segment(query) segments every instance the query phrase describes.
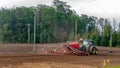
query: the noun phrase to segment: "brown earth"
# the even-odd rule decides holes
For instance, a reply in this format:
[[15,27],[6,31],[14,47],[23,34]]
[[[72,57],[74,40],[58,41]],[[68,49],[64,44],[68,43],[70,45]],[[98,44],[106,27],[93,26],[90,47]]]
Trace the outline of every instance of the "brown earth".
[[62,55],[47,55],[44,53],[48,50],[52,50],[58,48],[62,45],[64,44],[37,44],[36,47],[36,53],[33,53],[33,46],[35,45],[31,44],[0,44],[0,68],[74,68],[72,67],[77,68],[91,68],[96,67],[94,66],[101,67],[102,65],[104,60],[110,60],[110,61],[109,65],[112,66],[120,65],[120,48],[112,48],[113,53],[109,53],[109,48],[107,47],[97,47],[99,50],[99,55],[82,56],[78,56]]

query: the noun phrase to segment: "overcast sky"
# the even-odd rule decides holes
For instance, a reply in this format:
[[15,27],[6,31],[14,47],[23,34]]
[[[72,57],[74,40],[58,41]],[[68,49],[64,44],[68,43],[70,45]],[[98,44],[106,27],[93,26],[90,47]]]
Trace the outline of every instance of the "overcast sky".
[[[61,0],[67,2],[67,4],[71,6],[72,8],[70,9],[74,9],[78,14],[85,14],[99,17],[103,17],[108,18],[112,17],[120,19],[120,0]],[[45,4],[50,5],[52,4],[52,0],[0,0],[0,7],[3,7],[10,8],[14,6],[35,6],[39,4]]]

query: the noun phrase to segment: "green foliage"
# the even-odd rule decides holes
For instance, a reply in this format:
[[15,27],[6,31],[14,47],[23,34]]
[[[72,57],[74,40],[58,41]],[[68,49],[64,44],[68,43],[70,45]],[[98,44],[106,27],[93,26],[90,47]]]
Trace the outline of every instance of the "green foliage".
[[117,34],[117,40],[116,38],[117,42],[117,46],[118,44],[120,48],[120,30]]
[[105,24],[104,28],[103,26],[104,30],[102,36],[101,45],[108,46],[109,44],[109,42],[111,34],[111,28],[110,24]]
[[118,39],[117,36],[117,32],[115,32],[117,31],[113,32],[112,37],[112,45],[114,48],[117,44]]
[[[79,39],[81,37],[90,39],[95,40],[97,45],[101,45],[108,46],[111,36],[111,32],[113,33],[112,36],[112,44],[113,46],[120,45],[120,30],[116,31],[112,31],[111,29],[112,29],[110,22],[107,19],[101,18],[98,19],[97,17],[85,15],[86,14],[81,14],[81,16],[78,15],[75,11],[70,9],[70,5],[67,5],[67,3],[59,0],[53,0],[53,5],[51,6],[43,5],[39,5],[36,7],[14,7],[10,9],[2,8],[0,10],[0,43],[27,43],[28,37],[28,31],[27,33],[28,28],[27,24],[30,24],[30,43],[33,43],[34,39],[34,16],[36,20],[37,25],[36,26],[36,43],[48,43],[65,42],[68,40],[74,40],[75,38],[75,24],[77,21],[77,35]],[[35,16],[35,12],[36,12],[36,16]],[[38,11],[36,10],[37,8],[38,10]],[[99,29],[100,27],[101,29],[101,30]],[[99,22],[96,22],[97,21]]]
[[100,33],[98,29],[96,28],[94,28],[91,32],[90,39],[95,40],[97,45],[100,45],[100,39],[101,41],[100,37]]

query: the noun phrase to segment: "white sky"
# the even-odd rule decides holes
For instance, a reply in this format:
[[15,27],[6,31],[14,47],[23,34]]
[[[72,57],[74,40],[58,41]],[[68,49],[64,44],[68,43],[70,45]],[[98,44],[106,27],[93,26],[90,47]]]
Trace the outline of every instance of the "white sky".
[[[68,5],[71,5],[72,9],[73,9],[79,14],[84,14],[100,17],[110,18],[113,17],[119,19],[120,19],[120,0],[61,0],[67,2]],[[0,0],[0,7],[5,7],[10,8],[14,6],[35,6],[39,4],[45,4],[50,5],[52,4],[52,0]]]

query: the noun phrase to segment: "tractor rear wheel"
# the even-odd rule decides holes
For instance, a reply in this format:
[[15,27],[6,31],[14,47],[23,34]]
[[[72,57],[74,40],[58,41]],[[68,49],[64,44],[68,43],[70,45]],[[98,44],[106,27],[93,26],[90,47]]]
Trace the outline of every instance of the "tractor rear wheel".
[[91,54],[96,55],[98,54],[98,49],[96,47],[92,46],[90,52]]

